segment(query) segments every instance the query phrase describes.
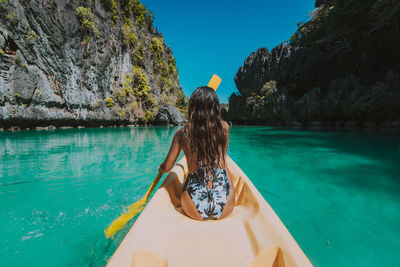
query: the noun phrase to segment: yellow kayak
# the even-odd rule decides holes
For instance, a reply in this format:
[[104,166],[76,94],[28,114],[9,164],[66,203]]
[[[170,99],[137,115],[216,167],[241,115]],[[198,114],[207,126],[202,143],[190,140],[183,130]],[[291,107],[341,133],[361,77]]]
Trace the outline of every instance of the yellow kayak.
[[231,158],[227,158],[227,170],[234,183],[236,199],[235,209],[227,218],[220,220],[200,221],[194,220],[186,216],[181,207],[180,198],[184,177],[187,172],[187,166],[185,156],[173,168],[132,227],[108,263],[108,267],[120,266],[153,267],[159,266],[180,267],[197,266],[201,267],[222,266],[254,267],[277,266],[312,266],[310,262],[274,211],[243,172]]

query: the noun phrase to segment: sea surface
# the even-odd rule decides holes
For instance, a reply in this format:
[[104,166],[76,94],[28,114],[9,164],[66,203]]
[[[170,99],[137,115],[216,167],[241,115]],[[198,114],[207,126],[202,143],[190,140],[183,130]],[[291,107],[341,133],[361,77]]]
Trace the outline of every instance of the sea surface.
[[[133,222],[113,239],[106,239],[103,230],[121,213],[123,206],[131,204],[142,197],[157,174],[157,167],[163,161],[177,127],[128,127],[124,128],[97,128],[39,131],[0,132],[0,250],[1,266],[103,266],[113,253]],[[312,129],[245,126],[232,126],[230,134],[229,155],[249,177],[279,216],[308,257],[315,266],[399,266],[400,243],[400,131],[357,130],[349,131],[331,131]]]

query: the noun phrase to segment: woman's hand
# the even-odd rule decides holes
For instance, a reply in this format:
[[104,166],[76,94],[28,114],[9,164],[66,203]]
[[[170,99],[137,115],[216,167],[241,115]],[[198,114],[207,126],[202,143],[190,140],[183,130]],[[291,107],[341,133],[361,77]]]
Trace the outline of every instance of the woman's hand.
[[164,162],[160,164],[158,170],[159,168],[159,172],[165,173],[165,162]]

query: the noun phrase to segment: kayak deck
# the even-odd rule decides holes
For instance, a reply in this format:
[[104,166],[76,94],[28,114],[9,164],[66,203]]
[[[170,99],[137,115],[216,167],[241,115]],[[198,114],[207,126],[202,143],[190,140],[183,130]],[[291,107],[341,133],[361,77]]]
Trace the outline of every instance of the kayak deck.
[[227,158],[227,170],[234,183],[236,204],[234,210],[227,218],[220,220],[200,221],[194,220],[185,215],[182,209],[180,199],[184,176],[187,172],[186,160],[184,156],[174,167],[129,231],[109,262],[107,267],[120,266],[170,266],[174,267],[185,266],[252,266],[312,266],[308,259],[275,213],[248,178],[232,159]]

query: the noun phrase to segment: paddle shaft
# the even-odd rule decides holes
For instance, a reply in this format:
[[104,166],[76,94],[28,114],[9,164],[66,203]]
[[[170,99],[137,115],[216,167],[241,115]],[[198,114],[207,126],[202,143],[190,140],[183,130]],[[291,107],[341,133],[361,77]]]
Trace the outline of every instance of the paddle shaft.
[[157,185],[163,174],[163,172],[159,171],[159,172],[157,176],[153,182],[151,186],[148,190],[145,196],[145,202],[146,200],[146,203],[149,198],[151,194]]

